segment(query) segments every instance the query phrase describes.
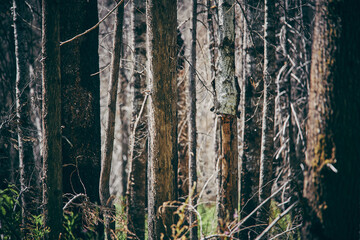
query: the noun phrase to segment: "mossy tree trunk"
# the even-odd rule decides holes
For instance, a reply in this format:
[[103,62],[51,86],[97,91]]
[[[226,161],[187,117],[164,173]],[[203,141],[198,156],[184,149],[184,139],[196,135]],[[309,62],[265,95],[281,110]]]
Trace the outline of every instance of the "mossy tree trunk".
[[360,239],[360,177],[360,150],[358,146],[360,142],[360,129],[359,125],[360,117],[360,83],[359,79],[360,71],[360,49],[359,45],[360,35],[360,24],[359,5],[357,1],[332,1],[322,0],[317,2],[312,53],[309,106],[309,116],[307,124],[307,138],[306,170],[304,181],[304,196],[307,201],[307,206],[303,230],[303,239]]

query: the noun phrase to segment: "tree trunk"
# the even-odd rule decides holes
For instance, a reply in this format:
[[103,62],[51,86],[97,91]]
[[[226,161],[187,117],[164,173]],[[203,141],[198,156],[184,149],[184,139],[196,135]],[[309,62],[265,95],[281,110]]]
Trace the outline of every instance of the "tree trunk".
[[229,230],[228,227],[231,221],[236,220],[236,215],[238,211],[238,161],[237,120],[236,116],[238,105],[238,90],[236,86],[235,71],[235,28],[234,23],[235,13],[233,5],[235,1],[229,0],[219,2],[219,55],[219,70],[215,80],[216,99],[215,100],[215,112],[220,116],[220,136],[219,141],[221,145],[219,151],[219,157],[217,161],[218,179],[217,213],[218,219],[218,233],[223,233]]
[[99,193],[101,204],[105,209],[104,213],[103,211],[104,216],[105,226],[107,239],[111,239],[111,229],[115,231],[115,224],[111,224],[111,215],[115,215],[115,211],[113,203],[110,197],[110,188],[109,184],[113,151],[114,137],[115,124],[116,102],[117,96],[118,82],[120,69],[120,60],[121,56],[123,24],[124,6],[124,2],[116,9],[116,14],[114,31],[115,31],[113,46],[112,63],[112,70],[108,89],[107,116],[107,122],[105,135],[104,152],[102,158],[99,188]]
[[142,0],[134,0],[133,16],[134,32],[134,56],[135,62],[133,78],[134,80],[133,94],[132,125],[131,143],[130,150],[130,167],[127,191],[127,215],[128,221],[127,225],[130,232],[128,235],[128,239],[145,239],[145,217],[146,195],[147,163],[147,146],[148,142],[147,121],[146,100],[144,96],[146,88],[146,14],[146,2]]
[[22,231],[26,236],[26,226],[30,223],[32,215],[38,215],[37,207],[38,209],[35,193],[39,191],[37,188],[37,183],[34,157],[33,152],[33,140],[31,134],[31,130],[34,130],[34,126],[31,120],[31,111],[30,88],[29,89],[30,79],[29,65],[30,52],[28,28],[26,21],[30,23],[31,19],[30,14],[27,10],[28,7],[24,1],[13,0],[13,11],[14,33],[15,46],[16,66],[16,113],[17,117],[18,149],[19,160],[20,186],[21,195],[20,199],[22,216]]
[[179,200],[184,202],[188,198],[189,192],[189,136],[189,130],[188,111],[189,113],[188,104],[188,95],[186,90],[188,89],[188,79],[186,75],[184,49],[185,47],[181,32],[178,29],[177,42],[178,51],[177,74],[177,104],[178,134],[178,196]]
[[[256,35],[255,31],[262,33],[262,27],[258,22],[264,22],[260,19],[256,19],[257,13],[253,6],[262,7],[257,5],[257,1],[252,1],[248,0],[243,2],[242,6],[244,13],[243,60],[242,96],[243,102],[242,125],[243,143],[243,152],[241,158],[241,182],[240,186],[241,190],[240,210],[241,208],[240,219],[245,218],[249,213],[255,209],[258,204],[258,198],[254,197],[258,194],[259,174],[259,166],[261,146],[261,99],[263,87],[262,78],[263,69],[261,65],[263,50],[263,40]],[[251,216],[244,224],[240,234],[241,239],[254,239],[255,237],[252,227],[256,225],[256,218]]]
[[45,226],[50,228],[50,232],[45,239],[59,239],[62,229],[62,219],[63,214],[62,207],[62,156],[61,133],[61,89],[60,66],[60,46],[59,5],[59,1],[49,0],[42,0],[42,14],[43,18],[42,25],[42,41],[43,67],[42,71],[43,77],[42,87],[43,105],[42,119],[43,135],[43,172],[44,176],[43,193],[44,220]]
[[[191,59],[189,81],[189,110],[188,114],[189,128],[189,204],[196,208],[197,198],[197,150],[197,139],[196,116],[196,56],[196,47],[197,37],[196,39],[197,31],[197,0],[193,0],[192,11],[192,31],[191,54]],[[190,235],[190,239],[194,240],[198,239],[197,217],[194,211],[190,211],[189,216]]]
[[359,125],[360,117],[359,87],[360,63],[359,59],[360,53],[359,43],[360,35],[360,24],[359,5],[357,1],[332,1],[322,0],[317,2],[315,22],[310,84],[309,111],[307,126],[307,146],[306,163],[307,167],[304,180],[304,196],[307,200],[307,213],[304,218],[303,239],[360,239],[360,233],[360,181],[359,177],[360,173],[360,148],[356,146],[360,145],[360,129]]
[[[64,194],[69,193],[73,194],[86,193],[92,203],[99,202],[99,181],[101,165],[100,156],[100,90],[99,74],[91,75],[98,72],[99,68],[98,47],[98,30],[96,29],[85,35],[61,46],[62,105],[63,145],[63,159],[64,169],[63,174]],[[62,2],[60,8],[61,14],[61,41],[67,40],[82,32],[97,23],[98,19],[97,10],[97,0],[91,0],[90,1],[82,0],[72,1],[68,0]]]
[[[148,212],[148,235],[149,239],[160,239],[161,235],[164,235],[164,239],[170,239],[172,230],[171,226],[174,222],[173,209],[165,207],[159,209],[165,202],[172,201],[177,199],[177,131],[176,105],[176,64],[177,8],[176,0],[158,0],[160,1],[147,0],[147,24],[148,36],[147,41],[148,63],[148,75],[150,87],[149,112],[149,153],[150,157],[149,170],[150,174]],[[163,14],[165,10],[167,14]]]
[[[275,3],[269,0],[265,0],[264,7],[265,5],[264,28],[264,76],[263,74],[264,82],[264,96],[262,118],[262,128],[260,162],[259,185],[259,204],[271,195],[272,183],[272,169],[274,153],[274,125],[275,103],[275,47],[273,46],[275,43],[275,30],[274,26],[275,10]],[[269,223],[270,201],[268,201],[259,213],[259,223],[267,225]],[[261,232],[266,227],[260,227]]]

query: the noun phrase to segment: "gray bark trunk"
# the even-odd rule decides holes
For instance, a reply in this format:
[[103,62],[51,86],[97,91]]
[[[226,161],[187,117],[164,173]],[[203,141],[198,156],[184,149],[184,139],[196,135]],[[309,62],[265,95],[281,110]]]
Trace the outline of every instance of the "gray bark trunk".
[[107,111],[107,123],[105,133],[104,152],[102,156],[99,189],[99,193],[101,205],[106,209],[103,213],[104,215],[105,226],[107,239],[111,239],[111,229],[115,231],[115,226],[110,226],[112,220],[110,216],[115,214],[114,206],[110,197],[110,188],[109,184],[110,178],[112,160],[114,139],[115,122],[116,104],[120,64],[122,41],[124,6],[123,2],[116,11],[115,25],[114,33],[115,31],[113,46],[113,51],[111,63],[112,68],[108,90]]
[[31,118],[32,114],[32,109],[30,91],[30,64],[31,52],[29,28],[26,22],[31,22],[31,15],[27,5],[24,1],[13,0],[13,11],[14,33],[15,46],[16,66],[16,113],[17,117],[18,149],[19,161],[20,187],[21,195],[20,200],[22,211],[22,222],[23,226],[22,230],[25,235],[26,233],[26,227],[30,222],[32,215],[38,215],[39,201],[39,197],[36,197],[36,193],[40,192],[38,181],[39,168],[35,168],[38,162],[35,162],[33,147],[35,141],[33,137],[33,131],[36,130]]
[[220,134],[219,143],[220,141],[219,157],[217,161],[218,181],[217,209],[218,225],[218,233],[223,233],[229,230],[229,225],[235,218],[238,208],[238,162],[237,119],[236,117],[238,105],[238,88],[236,87],[235,70],[235,29],[234,22],[235,18],[234,1],[232,0],[219,1],[219,31],[218,35],[219,39],[219,61],[219,67],[215,81],[216,98],[215,101],[215,112],[220,116]]
[[127,204],[128,230],[132,233],[128,233],[128,239],[145,239],[145,213],[146,199],[147,159],[147,142],[148,138],[147,125],[147,115],[145,94],[146,86],[146,18],[145,14],[146,10],[146,2],[142,0],[133,0],[133,22],[134,26],[133,30],[134,34],[134,58],[135,62],[133,78],[134,79],[133,96],[132,130],[130,152],[130,162],[128,183],[127,192]]

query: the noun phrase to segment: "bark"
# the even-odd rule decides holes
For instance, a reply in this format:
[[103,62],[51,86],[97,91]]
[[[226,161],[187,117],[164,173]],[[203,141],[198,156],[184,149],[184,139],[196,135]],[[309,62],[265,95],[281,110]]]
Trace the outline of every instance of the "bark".
[[134,38],[134,56],[135,62],[133,78],[134,79],[133,96],[132,128],[130,156],[130,167],[127,191],[127,212],[128,222],[127,224],[129,232],[127,239],[145,239],[145,217],[146,195],[147,163],[147,141],[148,137],[147,126],[147,120],[146,101],[144,97],[146,86],[146,18],[145,14],[146,10],[146,2],[142,0],[136,0],[133,2],[134,6],[133,10]]
[[238,105],[238,90],[236,86],[235,71],[235,28],[234,24],[235,12],[233,5],[234,1],[228,0],[219,2],[219,57],[219,70],[215,82],[216,97],[215,102],[215,112],[220,116],[220,136],[219,141],[221,145],[219,152],[219,157],[217,161],[218,179],[217,213],[218,221],[218,233],[223,233],[228,230],[229,223],[236,219],[236,215],[238,210],[238,155],[237,132],[237,120],[236,116]]
[[43,106],[42,118],[43,136],[43,174],[44,179],[43,186],[43,193],[44,221],[45,225],[51,229],[46,239],[59,239],[62,229],[62,218],[63,214],[62,207],[62,166],[61,121],[61,100],[60,55],[60,32],[59,1],[49,0],[42,0],[42,14],[43,18],[42,25],[42,42],[43,66],[42,70],[43,78],[42,86]]
[[[159,208],[163,204],[168,201],[172,201],[177,199],[177,136],[176,99],[176,61],[177,11],[176,9],[177,5],[175,0],[159,0],[159,1],[147,0],[147,25],[148,35],[147,42],[148,64],[148,72],[149,86],[151,94],[149,100],[149,153],[150,157],[149,170],[150,174],[148,210],[148,235],[149,239],[159,239],[163,233],[165,239],[171,238],[171,226],[174,222],[173,210],[167,207]],[[165,10],[168,14],[163,14]]]
[[[86,193],[89,197],[91,202],[95,202],[99,203],[99,181],[101,165],[100,152],[100,90],[99,74],[91,75],[98,72],[99,68],[98,49],[98,30],[96,29],[85,35],[66,44],[61,47],[62,105],[63,145],[63,162],[64,166],[63,177],[64,193]],[[92,0],[88,1],[82,0],[72,1],[68,0],[62,2],[60,8],[61,40],[65,41],[82,32],[97,23],[98,19],[97,10],[97,0]]]
[[[195,207],[196,211],[197,195],[197,152],[196,153],[197,145],[197,139],[196,116],[196,54],[197,16],[197,0],[193,0],[192,11],[192,31],[191,54],[191,58],[189,82],[189,110],[188,114],[189,126],[189,204]],[[197,217],[194,211],[189,212],[190,239],[194,240],[198,239]]]
[[[179,59],[178,62],[178,73],[177,80],[178,78],[177,91],[178,96],[177,102],[178,130],[178,160],[179,158],[178,167],[178,194],[179,200],[184,201],[186,200],[189,194],[189,149],[188,138],[189,130],[188,123],[189,125],[188,116],[188,110],[187,97],[188,81],[185,73],[184,64],[179,65]],[[178,41],[178,47],[183,48],[183,43],[179,46],[179,39]],[[180,53],[180,58],[183,57],[183,53]],[[181,38],[180,33],[177,39]],[[182,42],[184,41],[181,39]]]
[[1,58],[0,65],[0,100],[2,103],[0,107],[0,179],[2,179],[0,183],[0,188],[5,189],[10,184],[15,184],[14,173],[15,166],[18,161],[17,154],[11,154],[16,153],[12,139],[16,139],[18,137],[14,134],[16,131],[16,127],[11,121],[14,116],[15,115],[8,111],[15,105],[15,99],[16,67],[13,24],[13,16],[11,11],[8,10],[12,8],[12,0],[0,1],[0,22],[2,23],[0,26],[0,54]]
[[31,120],[31,109],[30,90],[29,86],[30,82],[29,62],[30,58],[30,52],[28,28],[27,23],[24,21],[31,22],[31,17],[28,8],[25,2],[21,1],[13,0],[13,11],[14,33],[15,46],[16,66],[16,108],[17,122],[18,144],[17,143],[19,158],[20,186],[21,195],[20,199],[22,216],[23,234],[26,234],[26,225],[30,223],[31,215],[37,215],[38,213],[39,202],[36,200],[35,193],[39,191],[37,188],[37,173],[35,168],[35,164],[33,152],[33,140],[31,134],[31,130],[34,130],[34,126]]
[[[273,45],[275,44],[275,30],[274,26],[275,10],[275,4],[273,1],[265,0],[264,7],[265,5],[264,28],[264,79],[264,97],[262,117],[262,128],[261,145],[260,162],[259,185],[259,204],[271,195],[272,181],[272,172],[274,152],[274,125],[275,103],[275,49]],[[269,221],[270,201],[268,201],[259,213],[259,223],[268,225]],[[261,232],[265,227],[260,227]]]
[[304,180],[304,196],[307,201],[307,211],[304,220],[303,239],[360,239],[360,190],[359,185],[360,163],[358,157],[360,153],[358,146],[360,130],[358,123],[360,119],[359,85],[360,63],[359,59],[360,49],[358,44],[360,37],[360,16],[356,13],[360,10],[357,1],[328,1],[322,0],[317,2],[312,53],[309,106],[309,116],[307,124],[308,142],[307,140],[306,169]]
[[[259,38],[255,31],[261,33],[263,27],[256,23],[262,22],[253,6],[262,7],[257,5],[257,1],[244,1],[242,5],[244,12],[243,61],[242,91],[241,93],[243,101],[242,106],[243,111],[242,116],[243,152],[240,159],[241,163],[241,181],[240,186],[241,190],[240,210],[241,208],[240,218],[243,219],[258,205],[258,198],[254,197],[258,194],[259,178],[259,166],[261,146],[261,103],[263,71],[262,65],[263,39]],[[255,235],[251,226],[255,225],[256,221],[256,217],[250,217],[244,224],[243,229],[240,233],[240,239],[254,239]]]
[[116,104],[118,83],[120,68],[120,60],[121,56],[123,23],[124,7],[124,3],[122,3],[116,11],[115,25],[114,29],[115,33],[114,37],[113,48],[112,60],[111,64],[112,68],[108,90],[107,111],[107,122],[105,135],[104,152],[102,157],[101,166],[99,189],[99,193],[101,205],[106,209],[103,213],[104,215],[105,226],[107,239],[111,239],[111,230],[115,230],[115,224],[111,224],[111,215],[115,213],[114,205],[110,199],[110,188],[109,184],[113,151],[114,139],[115,122]]

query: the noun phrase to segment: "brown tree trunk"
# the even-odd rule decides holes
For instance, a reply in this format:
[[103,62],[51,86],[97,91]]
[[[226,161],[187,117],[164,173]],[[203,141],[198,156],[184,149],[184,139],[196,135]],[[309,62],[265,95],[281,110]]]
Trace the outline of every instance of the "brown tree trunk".
[[110,188],[109,184],[110,178],[112,160],[114,139],[115,122],[116,104],[120,66],[121,50],[122,46],[124,3],[120,3],[122,4],[117,8],[116,13],[114,32],[115,32],[113,46],[112,62],[111,63],[112,68],[108,90],[107,115],[107,122],[105,134],[104,152],[102,156],[101,165],[101,169],[99,187],[99,193],[101,204],[105,209],[103,212],[107,239],[111,239],[111,230],[115,231],[115,222],[111,218],[115,213],[115,209],[113,202],[110,198]]
[[130,154],[130,166],[127,191],[127,215],[128,221],[127,225],[130,232],[128,235],[128,239],[145,239],[145,217],[146,195],[147,191],[146,187],[147,173],[147,162],[148,158],[147,149],[148,140],[147,125],[147,112],[146,105],[148,96],[144,97],[146,88],[146,18],[145,14],[146,10],[146,2],[142,0],[134,0],[133,16],[134,32],[134,56],[135,62],[133,78],[134,79],[133,96],[132,123],[131,130],[132,128]]
[[[265,0],[264,33],[264,73],[263,77],[264,87],[264,97],[262,116],[262,128],[260,162],[259,185],[259,204],[271,195],[272,183],[272,170],[274,154],[274,125],[275,103],[275,46],[275,30],[274,26],[275,22],[274,20],[275,16],[275,3],[270,0]],[[258,215],[259,224],[261,225],[265,224],[265,226],[269,223],[270,201],[268,201]],[[266,227],[260,227],[261,232]]]
[[[176,0],[147,0],[147,24],[148,36],[147,41],[148,63],[148,67],[147,71],[150,85],[149,112],[149,153],[150,157],[149,168],[149,190],[148,213],[148,235],[149,239],[158,240],[163,233],[165,239],[171,238],[171,226],[174,222],[173,209],[165,207],[159,209],[165,202],[172,201],[177,199],[177,131],[176,105],[176,64],[177,8]],[[165,10],[167,14],[163,14]]]
[[44,219],[45,226],[50,228],[50,232],[45,239],[59,239],[62,229],[62,219],[63,214],[62,205],[62,166],[61,123],[61,89],[60,66],[60,46],[59,5],[59,1],[49,0],[42,0],[42,14],[43,18],[42,25],[42,41],[43,67],[42,71],[43,77],[42,87],[43,105],[42,119],[43,135],[43,174],[44,179],[43,186],[43,195]]
[[359,59],[360,53],[359,41],[360,37],[360,24],[359,5],[357,1],[332,1],[322,0],[317,2],[315,22],[310,84],[309,111],[307,126],[307,146],[306,163],[307,167],[304,180],[304,196],[307,200],[308,206],[304,220],[303,239],[360,239],[360,177],[360,148],[356,146],[360,145],[360,129],[359,125],[360,117],[359,87],[360,63]]
[[[189,128],[189,204],[193,206],[196,210],[197,196],[197,150],[197,139],[196,116],[196,56],[196,47],[197,37],[196,39],[197,31],[197,0],[192,0],[192,30],[191,53],[191,59],[188,92],[189,90],[189,110],[188,114]],[[197,217],[194,211],[190,211],[189,213],[190,239],[194,240],[198,239]]]

